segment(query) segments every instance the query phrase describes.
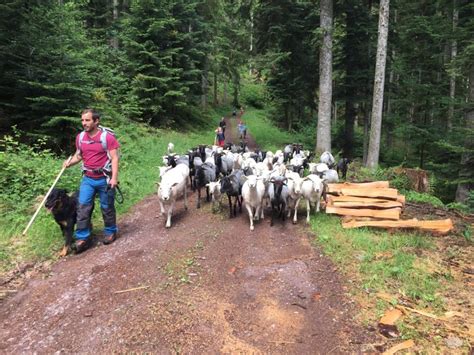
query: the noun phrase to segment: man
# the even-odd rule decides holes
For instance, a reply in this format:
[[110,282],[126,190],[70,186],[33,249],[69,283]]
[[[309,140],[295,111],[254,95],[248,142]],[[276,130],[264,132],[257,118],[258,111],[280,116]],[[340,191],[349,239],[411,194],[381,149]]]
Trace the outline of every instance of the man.
[[117,235],[116,214],[114,205],[115,189],[118,183],[119,161],[118,149],[120,146],[114,134],[100,127],[100,115],[92,109],[85,109],[82,113],[81,120],[84,131],[76,136],[76,151],[70,162],[64,161],[63,166],[67,168],[83,161],[83,176],[80,187],[77,214],[77,222],[75,235],[77,252],[79,253],[85,250],[90,246],[91,234],[90,220],[94,205],[95,193],[99,194],[101,210],[104,221],[104,244],[109,244],[115,241]]
[[220,123],[219,121],[219,125],[221,128],[223,133],[225,134],[226,125],[225,118],[226,117],[222,117]]

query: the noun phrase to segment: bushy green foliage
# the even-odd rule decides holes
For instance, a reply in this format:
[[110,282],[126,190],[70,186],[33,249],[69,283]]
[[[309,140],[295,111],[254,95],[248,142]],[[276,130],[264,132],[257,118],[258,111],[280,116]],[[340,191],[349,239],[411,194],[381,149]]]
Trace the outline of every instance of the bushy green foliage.
[[263,109],[266,103],[265,94],[265,89],[264,85],[247,82],[243,87],[240,93],[241,101],[246,107],[251,106],[258,109]]
[[427,203],[437,207],[444,207],[444,205],[442,201],[438,198],[430,194],[417,192],[415,191],[407,191],[405,194],[407,201],[414,202],[423,203]]

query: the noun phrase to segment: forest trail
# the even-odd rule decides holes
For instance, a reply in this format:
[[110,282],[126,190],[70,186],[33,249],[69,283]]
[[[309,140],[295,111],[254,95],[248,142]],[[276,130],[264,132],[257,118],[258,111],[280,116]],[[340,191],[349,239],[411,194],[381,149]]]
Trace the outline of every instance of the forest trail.
[[[271,228],[268,217],[256,223],[254,232],[249,231],[248,215],[243,213],[229,220],[226,197],[220,213],[212,213],[210,204],[204,203],[201,209],[196,209],[195,193],[191,195],[189,211],[184,210],[183,202],[179,200],[170,230],[164,228],[165,220],[160,214],[156,194],[146,198],[119,220],[120,238],[110,246],[98,246],[79,255],[68,256],[55,264],[47,275],[33,278],[18,292],[0,305],[0,352],[6,353],[41,352],[108,353],[119,352],[196,353],[284,353],[301,354],[358,352],[370,350],[373,335],[353,321],[355,307],[334,264],[310,243],[310,235],[302,217],[297,224],[278,222]],[[236,140],[236,118],[227,118],[227,140]],[[251,134],[247,139],[250,147],[256,147]]]

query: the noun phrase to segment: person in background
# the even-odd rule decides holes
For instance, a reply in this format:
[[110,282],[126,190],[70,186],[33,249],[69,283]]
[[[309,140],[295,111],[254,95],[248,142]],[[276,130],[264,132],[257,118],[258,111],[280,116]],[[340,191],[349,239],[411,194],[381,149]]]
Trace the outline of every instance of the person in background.
[[225,136],[221,127],[218,127],[215,131],[216,135],[215,142],[219,147],[223,147],[224,145],[225,140]]
[[240,139],[246,139],[247,130],[247,126],[245,125],[244,121],[240,120],[238,126],[239,133]]
[[222,129],[222,131],[225,135],[226,124],[225,119],[226,118],[222,117],[220,123],[219,121],[219,125]]

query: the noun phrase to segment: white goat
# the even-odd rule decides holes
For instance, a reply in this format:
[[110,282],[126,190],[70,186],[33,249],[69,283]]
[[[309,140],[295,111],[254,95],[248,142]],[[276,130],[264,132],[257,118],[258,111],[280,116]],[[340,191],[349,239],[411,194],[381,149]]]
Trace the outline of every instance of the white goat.
[[174,151],[174,144],[170,142],[171,143],[168,143],[167,149],[167,153],[170,154],[172,154]]
[[159,169],[159,175],[160,179],[162,178],[165,173],[171,169],[173,168],[170,166],[160,166]]
[[321,177],[324,172],[325,171],[329,170],[329,167],[324,163],[308,163],[310,175],[311,174],[315,174]]
[[264,219],[263,203],[263,199],[265,192],[265,186],[262,178],[254,175],[249,175],[251,176],[242,177],[245,181],[242,187],[242,196],[245,203],[246,208],[248,212],[250,221],[250,230],[253,231],[254,229],[254,220]]
[[[324,187],[324,183],[322,179],[318,176],[313,174],[311,174],[304,178],[301,185],[301,189],[302,197],[306,200],[307,206],[307,216],[306,220],[308,224],[310,220],[310,212],[311,204],[316,204],[316,212],[319,212],[320,208],[320,200],[323,193]],[[296,205],[296,210],[298,207]]]
[[218,182],[210,182],[205,186],[209,188],[209,193],[211,196],[212,206],[214,211],[215,211],[218,203],[220,204],[221,196],[221,186],[220,181],[216,181]]
[[291,215],[292,208],[294,210],[293,224],[297,224],[297,210],[302,194],[301,188],[303,180],[298,173],[294,172],[287,171],[286,173],[288,190],[289,190],[288,203],[288,219]]
[[158,194],[161,211],[161,215],[165,215],[165,210],[164,205],[168,205],[166,228],[171,227],[171,217],[177,198],[184,195],[184,205],[186,210],[188,209],[187,198],[187,178],[189,174],[189,167],[184,164],[179,164],[174,168],[169,170],[163,175],[160,184],[159,182]]
[[337,183],[339,180],[337,171],[333,169],[329,169],[325,171],[324,170],[322,177],[323,180],[327,183]]
[[331,168],[335,166],[335,160],[331,153],[328,151],[324,151],[326,152],[323,152],[320,158],[320,162],[323,163],[327,164],[328,167]]

